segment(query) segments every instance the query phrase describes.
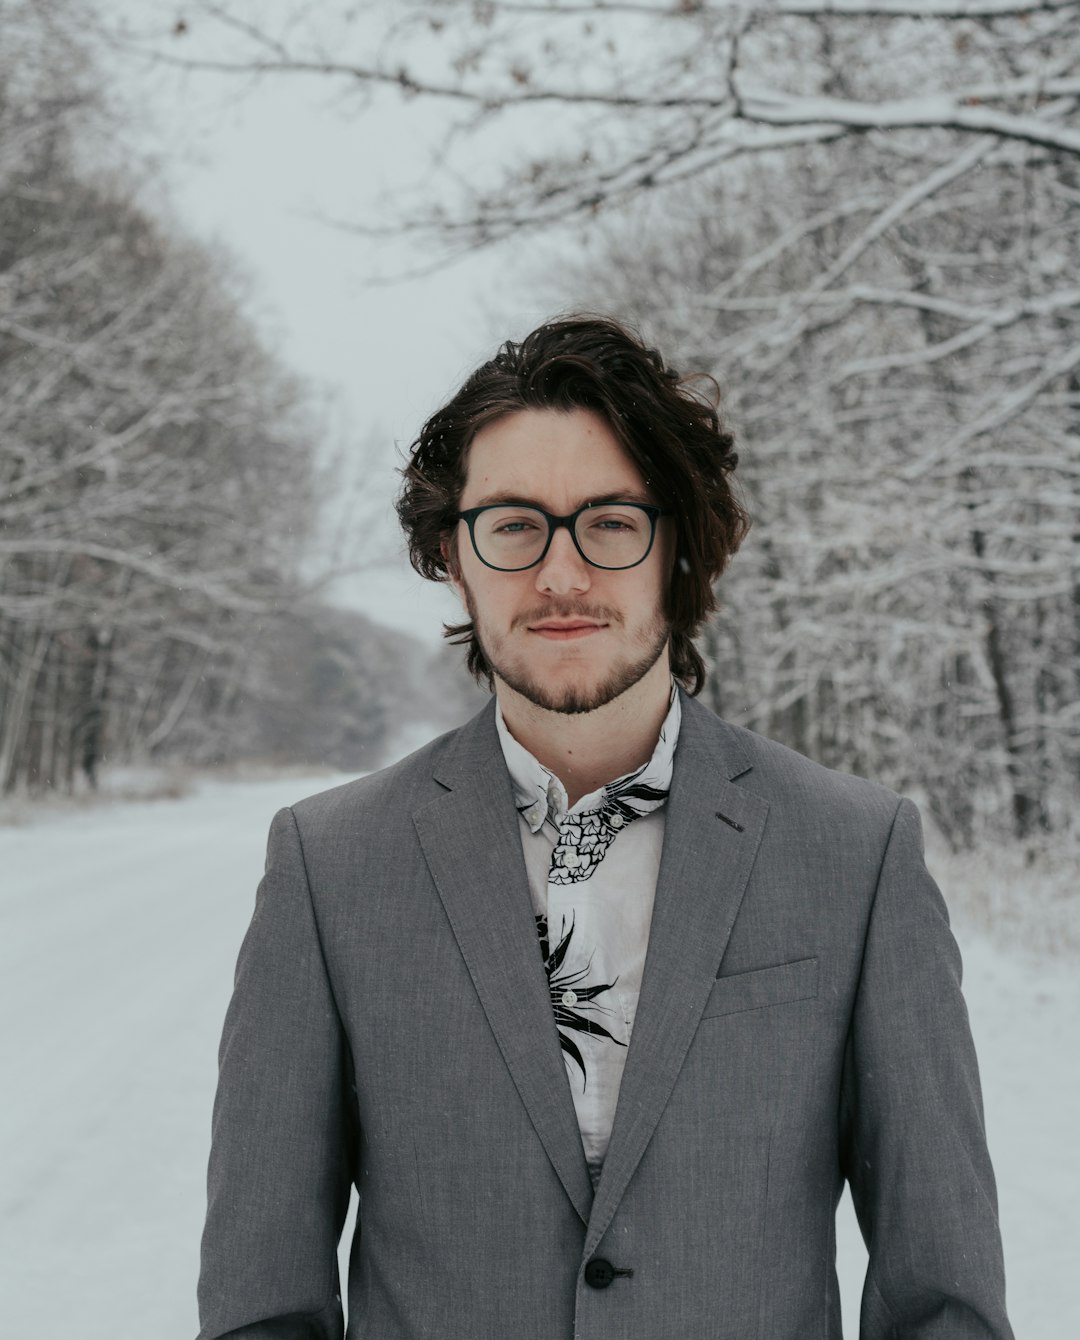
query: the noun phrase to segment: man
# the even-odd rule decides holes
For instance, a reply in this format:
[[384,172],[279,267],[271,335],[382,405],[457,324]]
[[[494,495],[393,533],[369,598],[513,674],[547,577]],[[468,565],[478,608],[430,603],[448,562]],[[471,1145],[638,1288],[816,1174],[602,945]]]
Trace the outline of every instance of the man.
[[993,1177],[985,1143],[978,1076],[944,904],[923,863],[918,815],[910,802],[721,721],[694,700],[704,669],[691,637],[714,606],[713,586],[748,525],[732,489],[733,443],[713,409],[624,328],[580,316],[544,326],[482,366],[418,436],[398,506],[418,571],[454,584],[470,619],[451,631],[495,696],[478,717],[389,769],[279,813],[223,1036],[200,1289],[202,1338],[338,1337],[344,1334],[335,1255],[352,1183],[360,1195],[350,1266],[348,1336],[376,1340],[794,1340],[841,1336],[833,1216],[847,1178],[870,1253],[860,1328],[866,1339],[1009,1337]]

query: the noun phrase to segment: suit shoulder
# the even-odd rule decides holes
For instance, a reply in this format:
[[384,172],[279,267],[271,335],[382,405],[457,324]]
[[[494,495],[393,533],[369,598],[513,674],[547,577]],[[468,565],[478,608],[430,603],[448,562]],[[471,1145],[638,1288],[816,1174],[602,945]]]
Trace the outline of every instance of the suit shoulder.
[[882,785],[859,776],[829,768],[782,744],[748,729],[725,721],[722,726],[746,757],[752,771],[741,783],[768,799],[797,801],[816,810],[841,810],[891,825],[902,799],[897,793]]

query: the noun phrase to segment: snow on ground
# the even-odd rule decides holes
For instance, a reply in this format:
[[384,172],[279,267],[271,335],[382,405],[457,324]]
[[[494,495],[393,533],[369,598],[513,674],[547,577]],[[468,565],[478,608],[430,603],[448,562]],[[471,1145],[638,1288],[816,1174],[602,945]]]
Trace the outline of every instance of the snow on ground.
[[[73,1335],[82,1340],[191,1340],[197,1330],[195,1292],[217,1045],[236,953],[253,904],[269,821],[277,808],[336,779],[289,777],[257,781],[203,783],[187,797],[46,812],[0,831],[0,1063],[5,1098],[0,1107],[0,1314],[4,1335],[45,1340]],[[1034,952],[1040,937],[1010,926],[1006,943],[981,927],[989,905],[977,885],[993,866],[946,862],[966,965],[965,985],[982,1068],[990,1140],[998,1177],[1012,1317],[1018,1338],[1041,1340],[1080,1335],[1080,1296],[1073,1283],[1080,1252],[1080,1076],[1080,976],[1073,948]],[[841,1207],[838,1249],[847,1335],[855,1337],[864,1255],[847,1201]]]

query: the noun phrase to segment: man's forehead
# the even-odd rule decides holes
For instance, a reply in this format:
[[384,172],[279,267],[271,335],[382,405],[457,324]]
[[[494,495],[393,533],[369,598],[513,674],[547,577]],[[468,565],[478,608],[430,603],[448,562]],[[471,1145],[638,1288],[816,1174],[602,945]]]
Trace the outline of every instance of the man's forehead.
[[[571,491],[571,511],[583,506],[619,502],[653,503],[654,499],[647,491],[637,487],[628,486],[599,491],[589,491],[576,494]],[[519,488],[497,489],[470,500],[470,506],[509,505],[536,505],[547,510],[548,499],[538,493],[533,493],[524,486]],[[551,489],[542,491],[550,495]]]
[[586,409],[568,412],[524,410],[499,420],[480,431],[465,451],[465,489],[473,506],[494,502],[541,500],[541,496],[577,497],[579,503],[604,500],[650,501],[643,479],[635,461],[602,417]]

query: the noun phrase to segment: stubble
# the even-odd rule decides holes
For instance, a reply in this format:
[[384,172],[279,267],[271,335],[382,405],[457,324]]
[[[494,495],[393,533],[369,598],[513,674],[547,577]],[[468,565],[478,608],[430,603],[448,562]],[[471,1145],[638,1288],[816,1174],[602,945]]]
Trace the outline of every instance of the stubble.
[[[623,655],[600,682],[591,685],[546,683],[526,664],[524,655],[514,656],[505,652],[505,640],[494,637],[483,625],[469,586],[462,581],[467,611],[472,621],[475,634],[493,673],[510,688],[536,706],[548,711],[569,715],[592,712],[615,700],[639,682],[653,667],[662,654],[670,639],[670,624],[660,610],[633,635]],[[514,620],[511,632],[553,618],[565,619],[577,617],[604,622],[616,630],[625,623],[620,613],[607,607],[589,606],[580,602],[550,602],[545,606],[524,613]]]

